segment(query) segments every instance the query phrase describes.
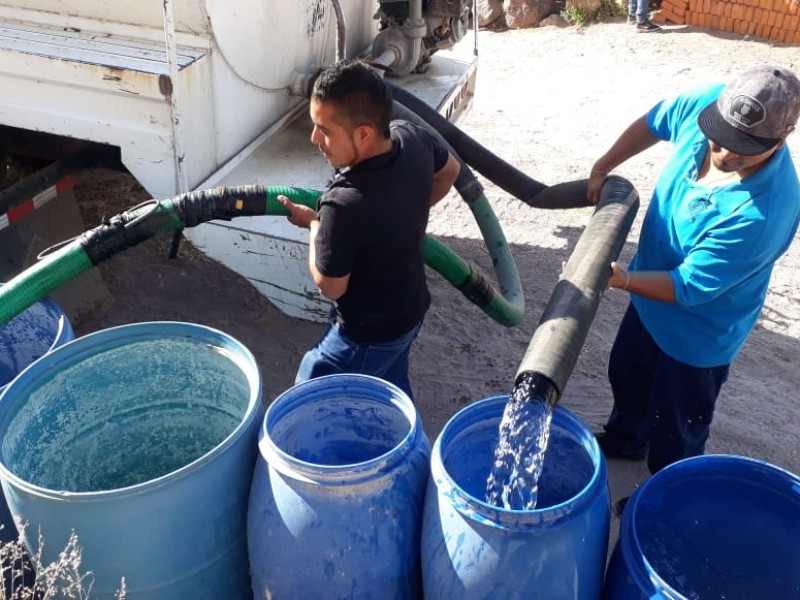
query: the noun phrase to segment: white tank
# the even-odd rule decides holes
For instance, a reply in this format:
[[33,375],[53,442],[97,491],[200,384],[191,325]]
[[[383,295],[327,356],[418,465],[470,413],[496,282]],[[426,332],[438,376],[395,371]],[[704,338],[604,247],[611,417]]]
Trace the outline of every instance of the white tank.
[[[288,91],[294,75],[334,61],[337,26],[332,0],[0,0],[0,90],[0,124],[119,146],[125,165],[154,197],[168,197],[180,191],[192,189],[302,100]],[[368,47],[377,30],[375,0],[341,0],[347,31],[347,55],[354,56]]]

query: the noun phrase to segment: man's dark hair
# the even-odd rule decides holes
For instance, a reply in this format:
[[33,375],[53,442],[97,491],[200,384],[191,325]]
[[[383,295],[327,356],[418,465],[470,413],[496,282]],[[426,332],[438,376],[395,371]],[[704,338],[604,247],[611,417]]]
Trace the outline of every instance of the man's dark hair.
[[321,71],[314,82],[310,98],[318,101],[337,105],[354,128],[362,124],[370,124],[386,138],[390,137],[389,126],[393,102],[391,93],[378,73],[362,62],[355,60],[344,60]]

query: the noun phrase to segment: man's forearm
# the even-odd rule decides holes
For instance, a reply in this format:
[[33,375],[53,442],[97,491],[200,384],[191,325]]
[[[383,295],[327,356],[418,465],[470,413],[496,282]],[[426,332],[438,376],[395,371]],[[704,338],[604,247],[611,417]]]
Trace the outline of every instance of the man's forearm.
[[672,303],[676,302],[674,286],[673,280],[668,272],[664,271],[651,271],[635,272],[625,271],[626,278],[626,284],[619,286],[630,293],[635,294],[648,299],[668,303]]
[[349,274],[341,277],[331,277],[323,275],[318,269],[316,265],[316,238],[320,224],[318,220],[314,220],[309,223],[309,270],[314,282],[323,296],[333,301],[338,299],[346,292],[349,282]]
[[322,274],[318,270],[316,266],[316,245],[315,241],[319,228],[320,224],[318,220],[312,220],[309,225],[309,244],[308,265],[311,276],[317,286],[319,286],[322,278]]
[[625,161],[654,145],[659,141],[650,131],[646,121],[646,117],[642,116],[631,124],[621,135],[608,151],[596,161],[591,170],[595,173],[606,175]]

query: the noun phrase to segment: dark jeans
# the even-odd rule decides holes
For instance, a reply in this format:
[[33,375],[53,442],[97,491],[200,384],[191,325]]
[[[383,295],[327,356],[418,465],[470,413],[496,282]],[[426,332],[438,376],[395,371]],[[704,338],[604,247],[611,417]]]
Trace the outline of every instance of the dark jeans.
[[339,323],[334,323],[316,345],[304,355],[296,376],[295,383],[322,376],[337,373],[355,373],[375,376],[390,382],[396,385],[414,399],[408,375],[410,346],[418,335],[422,325],[421,321],[409,332],[397,339],[388,342],[366,343],[357,343],[344,334]]
[[605,428],[607,435],[607,444],[623,453],[637,454],[648,451],[648,468],[652,474],[672,463],[684,458],[703,454],[708,437],[716,400],[729,372],[729,365],[706,368],[694,367],[671,358],[661,351],[643,325],[634,307],[630,304],[620,325],[610,356],[608,374],[614,398],[614,406]]

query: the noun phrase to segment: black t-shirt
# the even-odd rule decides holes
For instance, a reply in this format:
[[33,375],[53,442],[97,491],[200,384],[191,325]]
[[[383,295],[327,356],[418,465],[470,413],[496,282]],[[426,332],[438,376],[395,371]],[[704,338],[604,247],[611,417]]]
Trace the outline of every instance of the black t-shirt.
[[392,151],[369,159],[336,175],[318,202],[318,217],[320,224],[315,243],[317,269],[328,278],[350,275],[347,291],[334,303],[339,321],[345,333],[359,343],[390,341],[405,334],[421,321],[430,304],[430,296],[425,279],[423,247],[431,199],[433,174],[444,167],[448,158],[448,151],[435,137],[420,127],[403,121],[394,121],[391,128]]

